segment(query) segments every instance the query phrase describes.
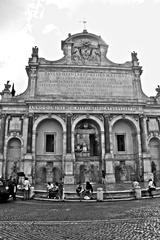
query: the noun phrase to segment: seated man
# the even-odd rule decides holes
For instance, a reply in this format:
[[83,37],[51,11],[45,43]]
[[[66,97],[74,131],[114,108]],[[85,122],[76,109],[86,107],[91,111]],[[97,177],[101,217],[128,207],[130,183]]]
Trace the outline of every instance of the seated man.
[[81,186],[80,182],[76,189],[76,192],[79,197],[81,197],[81,195],[83,191],[82,184]]

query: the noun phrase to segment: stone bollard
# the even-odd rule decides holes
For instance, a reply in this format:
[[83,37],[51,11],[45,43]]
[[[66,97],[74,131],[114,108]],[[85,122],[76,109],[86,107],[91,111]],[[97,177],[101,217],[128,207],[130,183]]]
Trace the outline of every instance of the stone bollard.
[[142,187],[138,186],[134,188],[135,194],[135,198],[137,199],[141,199],[141,188]]
[[97,188],[97,201],[103,201],[103,188]]

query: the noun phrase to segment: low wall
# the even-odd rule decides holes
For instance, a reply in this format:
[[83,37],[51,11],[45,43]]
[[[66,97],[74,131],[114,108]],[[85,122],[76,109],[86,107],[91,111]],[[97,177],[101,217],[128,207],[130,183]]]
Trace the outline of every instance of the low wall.
[[[121,199],[126,199],[130,200],[135,199],[135,194],[133,190],[131,188],[130,190],[116,191],[104,191],[103,194],[103,198],[104,200]],[[64,200],[76,200],[80,199],[77,195],[75,191],[64,191]],[[34,190],[34,198],[47,198],[48,196],[48,194],[46,190]],[[141,192],[142,198],[149,197],[149,193],[148,193],[147,189],[141,189]],[[153,195],[158,197],[159,196],[160,198],[160,187],[158,187],[157,186],[156,191],[153,192]],[[22,190],[18,190],[17,195],[19,196],[23,196],[23,192]],[[93,194],[93,198],[96,199],[97,199],[97,191],[94,191]]]

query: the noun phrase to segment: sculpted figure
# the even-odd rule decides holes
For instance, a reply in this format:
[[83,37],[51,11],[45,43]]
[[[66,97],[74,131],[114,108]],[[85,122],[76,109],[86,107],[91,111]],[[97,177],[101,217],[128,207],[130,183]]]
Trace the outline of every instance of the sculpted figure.
[[5,89],[3,90],[8,91],[9,91],[9,90],[11,86],[9,83],[10,82],[9,79],[5,85],[4,83]]
[[99,49],[94,48],[93,50],[92,48],[92,52],[90,60],[96,63],[100,62],[100,53]]
[[38,47],[36,46],[32,48],[32,57],[38,57]]
[[132,58],[132,61],[138,61],[137,54],[134,50],[131,54]]
[[81,63],[81,56],[78,48],[76,47],[74,48],[73,49],[72,57],[73,61],[75,61],[77,63]]

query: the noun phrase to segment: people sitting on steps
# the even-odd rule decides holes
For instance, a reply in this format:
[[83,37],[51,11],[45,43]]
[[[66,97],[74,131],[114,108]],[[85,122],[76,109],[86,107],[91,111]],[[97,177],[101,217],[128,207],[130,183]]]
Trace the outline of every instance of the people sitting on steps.
[[88,199],[93,199],[93,188],[90,182],[88,181],[87,180],[85,187],[85,189],[83,189],[82,185],[79,183],[76,189],[76,191],[77,195],[81,198],[80,199],[90,200]]
[[60,199],[61,195],[60,197],[60,191],[61,191],[63,190],[59,189],[59,185],[58,182],[52,183],[48,182],[47,187],[48,194],[48,198],[53,199]]

